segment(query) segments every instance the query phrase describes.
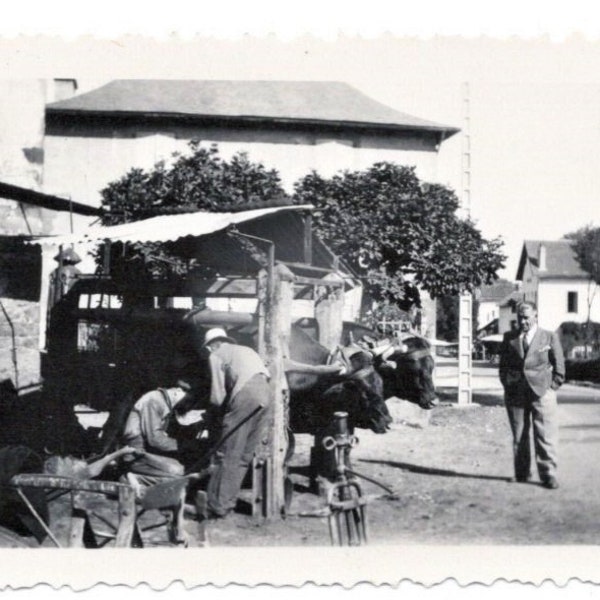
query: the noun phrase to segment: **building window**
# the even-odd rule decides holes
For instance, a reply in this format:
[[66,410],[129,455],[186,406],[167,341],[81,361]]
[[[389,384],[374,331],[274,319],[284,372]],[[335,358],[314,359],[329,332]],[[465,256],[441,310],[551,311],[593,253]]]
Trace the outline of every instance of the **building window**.
[[578,313],[578,292],[570,291],[567,294],[567,313]]

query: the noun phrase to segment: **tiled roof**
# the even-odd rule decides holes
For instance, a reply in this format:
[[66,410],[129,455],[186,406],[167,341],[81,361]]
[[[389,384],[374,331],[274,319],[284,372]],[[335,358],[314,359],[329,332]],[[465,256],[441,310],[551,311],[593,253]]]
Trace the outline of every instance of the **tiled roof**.
[[146,115],[188,118],[285,121],[292,122],[343,124],[347,126],[380,128],[390,130],[422,130],[436,132],[447,137],[456,133],[459,129],[419,118],[396,110],[369,97],[346,83],[325,81],[229,81],[207,80],[115,80],[95,90],[47,105],[47,115],[54,115]]
[[506,280],[499,280],[490,285],[480,287],[480,291],[479,302],[494,301],[502,300],[505,296],[513,291],[515,287],[515,284]]
[[523,291],[515,290],[503,298],[498,304],[500,308],[507,307],[513,302],[518,303],[524,300],[524,296]]
[[[533,268],[534,272],[539,279],[560,278],[587,278],[588,276],[586,272],[582,270],[576,259],[571,242],[563,239],[550,241],[538,240],[525,240],[520,259],[517,275],[517,280],[522,280],[526,262],[529,261]],[[545,268],[540,268],[539,260],[541,245],[545,250]]]

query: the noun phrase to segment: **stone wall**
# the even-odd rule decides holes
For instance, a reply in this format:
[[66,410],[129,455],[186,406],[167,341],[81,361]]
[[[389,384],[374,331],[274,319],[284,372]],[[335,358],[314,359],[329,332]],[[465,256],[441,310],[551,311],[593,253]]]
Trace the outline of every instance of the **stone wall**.
[[[0,381],[9,379],[20,387],[38,383],[40,376],[40,356],[38,348],[39,318],[39,302],[2,298],[1,300],[4,311],[0,310]],[[6,311],[14,329],[18,375],[18,383],[13,362],[13,343],[11,326],[4,312]]]

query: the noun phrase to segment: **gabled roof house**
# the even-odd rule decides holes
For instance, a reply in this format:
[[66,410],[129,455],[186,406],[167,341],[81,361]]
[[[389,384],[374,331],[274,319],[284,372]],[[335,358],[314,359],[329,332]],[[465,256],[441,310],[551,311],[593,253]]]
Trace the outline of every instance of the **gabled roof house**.
[[600,299],[597,293],[593,295],[594,289],[588,275],[577,262],[571,241],[563,239],[550,241],[538,240],[526,240],[523,245],[516,278],[522,282],[521,291],[523,299],[535,302],[538,307],[538,319],[541,326],[548,329],[555,330],[565,321],[585,322],[588,317],[588,303],[591,320],[600,321]]
[[192,138],[207,144],[216,143],[225,158],[241,151],[279,172],[287,189],[291,191],[294,182],[314,169],[327,176],[341,169],[362,169],[377,161],[390,160],[415,166],[419,175],[428,180],[435,180],[437,154],[442,142],[456,133],[459,129],[416,117],[386,106],[345,83],[325,81],[115,80],[95,90],[46,105],[46,120],[44,180],[45,191],[98,203],[100,190],[133,167],[148,168],[176,151],[184,152]]

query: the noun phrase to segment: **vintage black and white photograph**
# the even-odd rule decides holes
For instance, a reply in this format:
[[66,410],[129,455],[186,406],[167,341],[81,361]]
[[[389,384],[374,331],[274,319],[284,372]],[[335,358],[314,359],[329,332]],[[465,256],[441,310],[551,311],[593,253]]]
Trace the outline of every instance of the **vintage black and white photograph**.
[[[193,563],[214,552],[243,558],[245,551],[307,549],[312,561],[332,549],[373,549],[405,562],[416,547],[421,568],[431,548],[453,547],[472,553],[557,552],[564,548],[594,549],[600,536],[600,244],[598,147],[600,143],[600,51],[588,38],[413,36],[325,36],[164,39],[125,36],[119,39],[7,38],[0,41],[0,545],[5,549],[80,549],[87,560],[120,549],[162,549]],[[430,566],[439,577],[452,577],[454,566],[449,562]],[[563,580],[580,572],[561,570]]]

